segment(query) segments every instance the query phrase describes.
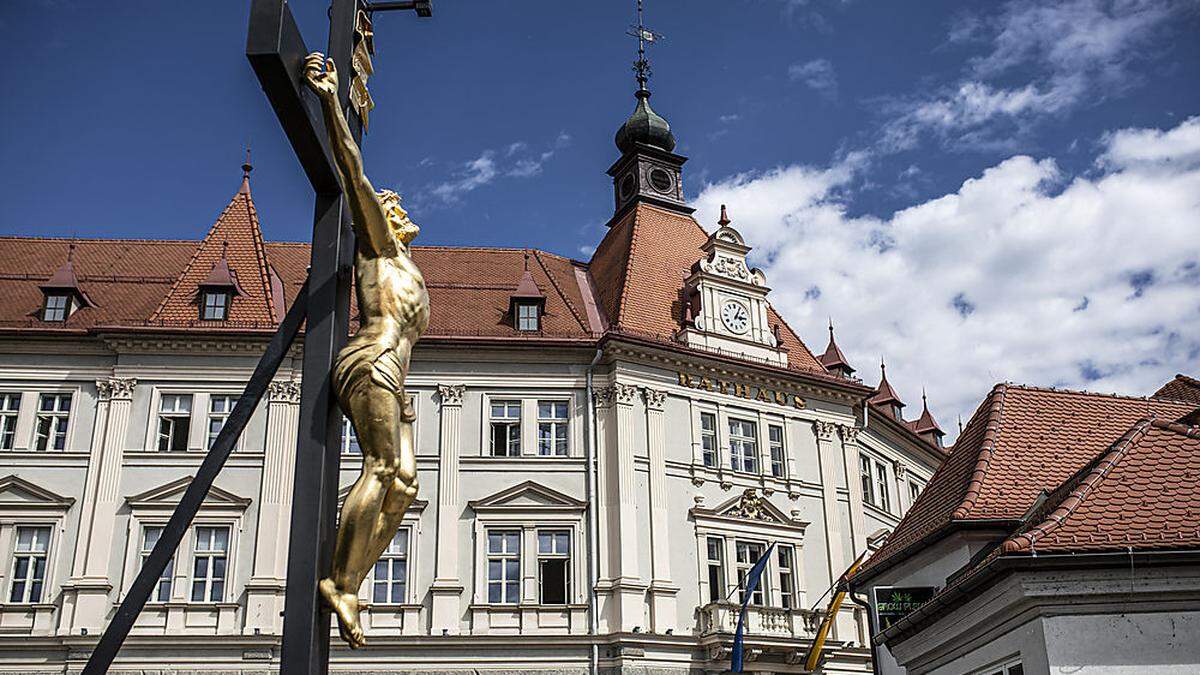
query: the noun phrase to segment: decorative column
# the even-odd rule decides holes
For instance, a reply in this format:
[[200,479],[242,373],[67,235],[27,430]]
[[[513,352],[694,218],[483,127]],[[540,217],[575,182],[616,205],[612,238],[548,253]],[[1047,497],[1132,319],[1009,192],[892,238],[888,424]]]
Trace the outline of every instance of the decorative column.
[[865,516],[863,503],[864,497],[860,477],[860,452],[858,442],[858,429],[851,426],[841,426],[843,458],[849,491],[853,549],[850,553],[850,560],[866,550]]
[[80,634],[81,630],[100,631],[105,626],[111,602],[109,595],[112,588],[108,573],[113,550],[117,510],[121,507],[119,490],[123,450],[127,439],[132,398],[136,380],[132,378],[107,378],[96,382],[98,404],[82,504],[71,577],[64,586],[63,614],[60,629],[69,634]]
[[609,632],[631,632],[635,627],[644,628],[644,599],[647,586],[641,579],[638,560],[639,524],[635,486],[633,443],[635,424],[633,417],[633,404],[637,396],[637,388],[628,384],[616,383],[596,392],[597,429],[600,442],[598,450],[600,460],[599,491],[603,496],[601,550],[597,552],[602,562],[602,573],[597,589],[602,630]]
[[907,482],[907,476],[908,468],[904,463],[897,460],[893,462],[894,476],[895,479],[897,515],[902,516],[907,513],[912,504],[912,498],[909,492]]
[[660,633],[675,629],[677,621],[676,596],[680,588],[673,583],[671,576],[668,508],[666,478],[666,440],[664,410],[667,392],[643,387],[646,410],[646,420],[649,476],[650,533],[651,580],[649,586],[651,619],[651,632]]
[[432,604],[431,631],[432,635],[459,634],[461,629],[461,597],[464,590],[458,571],[460,502],[459,475],[459,459],[461,452],[461,416],[465,385],[446,385],[438,384],[438,393],[440,404],[440,433],[435,577],[431,587]]
[[256,528],[255,553],[252,575],[246,586],[247,600],[244,634],[281,634],[291,505],[299,415],[300,383],[292,381],[273,381],[268,386],[267,425]]
[[817,420],[813,424],[821,473],[822,503],[824,516],[826,545],[828,554],[830,582],[835,581],[850,564],[843,546],[842,537],[843,528],[838,500],[837,481],[837,469],[838,463],[834,445],[837,433],[837,424]]

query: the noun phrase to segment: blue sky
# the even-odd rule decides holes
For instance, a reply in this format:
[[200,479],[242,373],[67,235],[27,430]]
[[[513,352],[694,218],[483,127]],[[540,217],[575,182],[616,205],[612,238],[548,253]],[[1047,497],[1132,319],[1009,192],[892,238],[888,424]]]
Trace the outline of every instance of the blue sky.
[[[647,0],[647,24],[667,37],[653,49],[652,104],[670,121],[686,156],[685,188],[706,224],[722,200],[752,242],[781,308],[814,349],[823,349],[826,318],[835,316],[840,340],[870,383],[882,354],[902,395],[918,405],[923,383],[947,428],[998,380],[1146,393],[1163,377],[1200,366],[1195,276],[1197,215],[1195,138],[1200,126],[1200,2],[1159,0],[878,3],[864,0]],[[310,191],[243,55],[248,1],[94,3],[11,0],[0,5],[0,36],[8,46],[0,114],[0,175],[8,189],[0,213],[0,234],[199,238],[238,186],[244,145],[253,147],[253,189],[268,239],[307,240],[312,219]],[[366,144],[367,168],[375,183],[402,192],[426,243],[537,247],[586,260],[612,210],[611,185],[604,171],[616,157],[612,134],[632,109],[633,2],[476,2],[440,0],[431,21],[393,12],[376,17],[377,71],[369,83],[377,105]],[[311,48],[325,45],[325,2],[297,0],[293,8]],[[1169,252],[1132,254],[1151,237]],[[1080,273],[1089,262],[1104,274]]]

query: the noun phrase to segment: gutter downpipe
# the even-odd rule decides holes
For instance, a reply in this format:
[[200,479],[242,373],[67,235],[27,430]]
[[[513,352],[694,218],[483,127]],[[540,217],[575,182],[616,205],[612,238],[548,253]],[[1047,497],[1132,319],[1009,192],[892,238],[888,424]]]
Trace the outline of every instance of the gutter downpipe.
[[597,348],[595,354],[586,371],[586,388],[587,408],[585,438],[585,455],[587,517],[589,544],[587,550],[587,560],[589,579],[588,603],[589,607],[589,630],[592,637],[589,670],[592,675],[598,675],[598,627],[597,604],[595,587],[598,582],[598,549],[599,542],[597,517],[595,505],[596,485],[596,416],[593,392],[593,371],[603,354],[603,349]]
[[875,643],[874,638],[876,631],[875,627],[874,614],[868,602],[860,599],[852,589],[847,589],[847,596],[857,605],[864,609],[867,617],[868,629],[868,639],[870,646],[872,666],[872,671],[874,675],[880,675],[880,667],[878,657],[878,647]]

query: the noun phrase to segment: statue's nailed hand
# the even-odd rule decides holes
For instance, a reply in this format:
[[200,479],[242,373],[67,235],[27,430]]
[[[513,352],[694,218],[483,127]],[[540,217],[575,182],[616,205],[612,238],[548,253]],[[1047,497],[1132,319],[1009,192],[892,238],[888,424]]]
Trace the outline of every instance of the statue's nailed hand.
[[304,68],[304,77],[310,88],[321,98],[329,100],[335,100],[337,95],[338,83],[336,68],[333,59],[326,59],[321,52],[314,52],[305,57]]

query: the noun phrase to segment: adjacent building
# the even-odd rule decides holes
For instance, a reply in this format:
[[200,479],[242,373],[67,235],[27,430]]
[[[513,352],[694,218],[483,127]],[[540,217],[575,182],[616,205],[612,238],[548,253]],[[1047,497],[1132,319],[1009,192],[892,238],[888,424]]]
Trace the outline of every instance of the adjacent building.
[[1051,673],[1195,673],[1200,668],[1200,426],[1200,383],[1181,374],[1147,399],[1003,384],[992,389],[958,439],[951,454],[884,544],[851,579],[851,587],[872,599],[878,672],[919,674],[1040,675]]
[[[772,543],[778,544],[750,615],[749,659],[752,670],[795,673],[822,617],[822,595],[856,557],[894,528],[944,457],[940,431],[928,413],[908,422],[893,388],[864,386],[833,340],[818,358],[770,304],[768,278],[746,260],[751,247],[725,213],[705,230],[682,198],[682,165],[669,128],[640,89],[635,112],[616,136],[620,157],[610,169],[615,205],[605,236],[588,262],[536,250],[417,246],[412,254],[426,275],[432,302],[431,325],[415,351],[408,384],[417,416],[419,499],[362,589],[369,648],[351,653],[335,639],[332,669],[338,672],[716,673],[727,669],[741,579]],[[136,574],[305,277],[309,246],[263,239],[246,168],[241,186],[202,241],[0,238],[0,534],[0,672],[77,672]],[[119,656],[117,672],[267,672],[278,667],[295,442],[302,343],[285,361]],[[871,671],[865,610],[848,604],[837,618],[827,653],[827,672]],[[362,461],[349,427],[342,436],[342,484],[352,484]]]

